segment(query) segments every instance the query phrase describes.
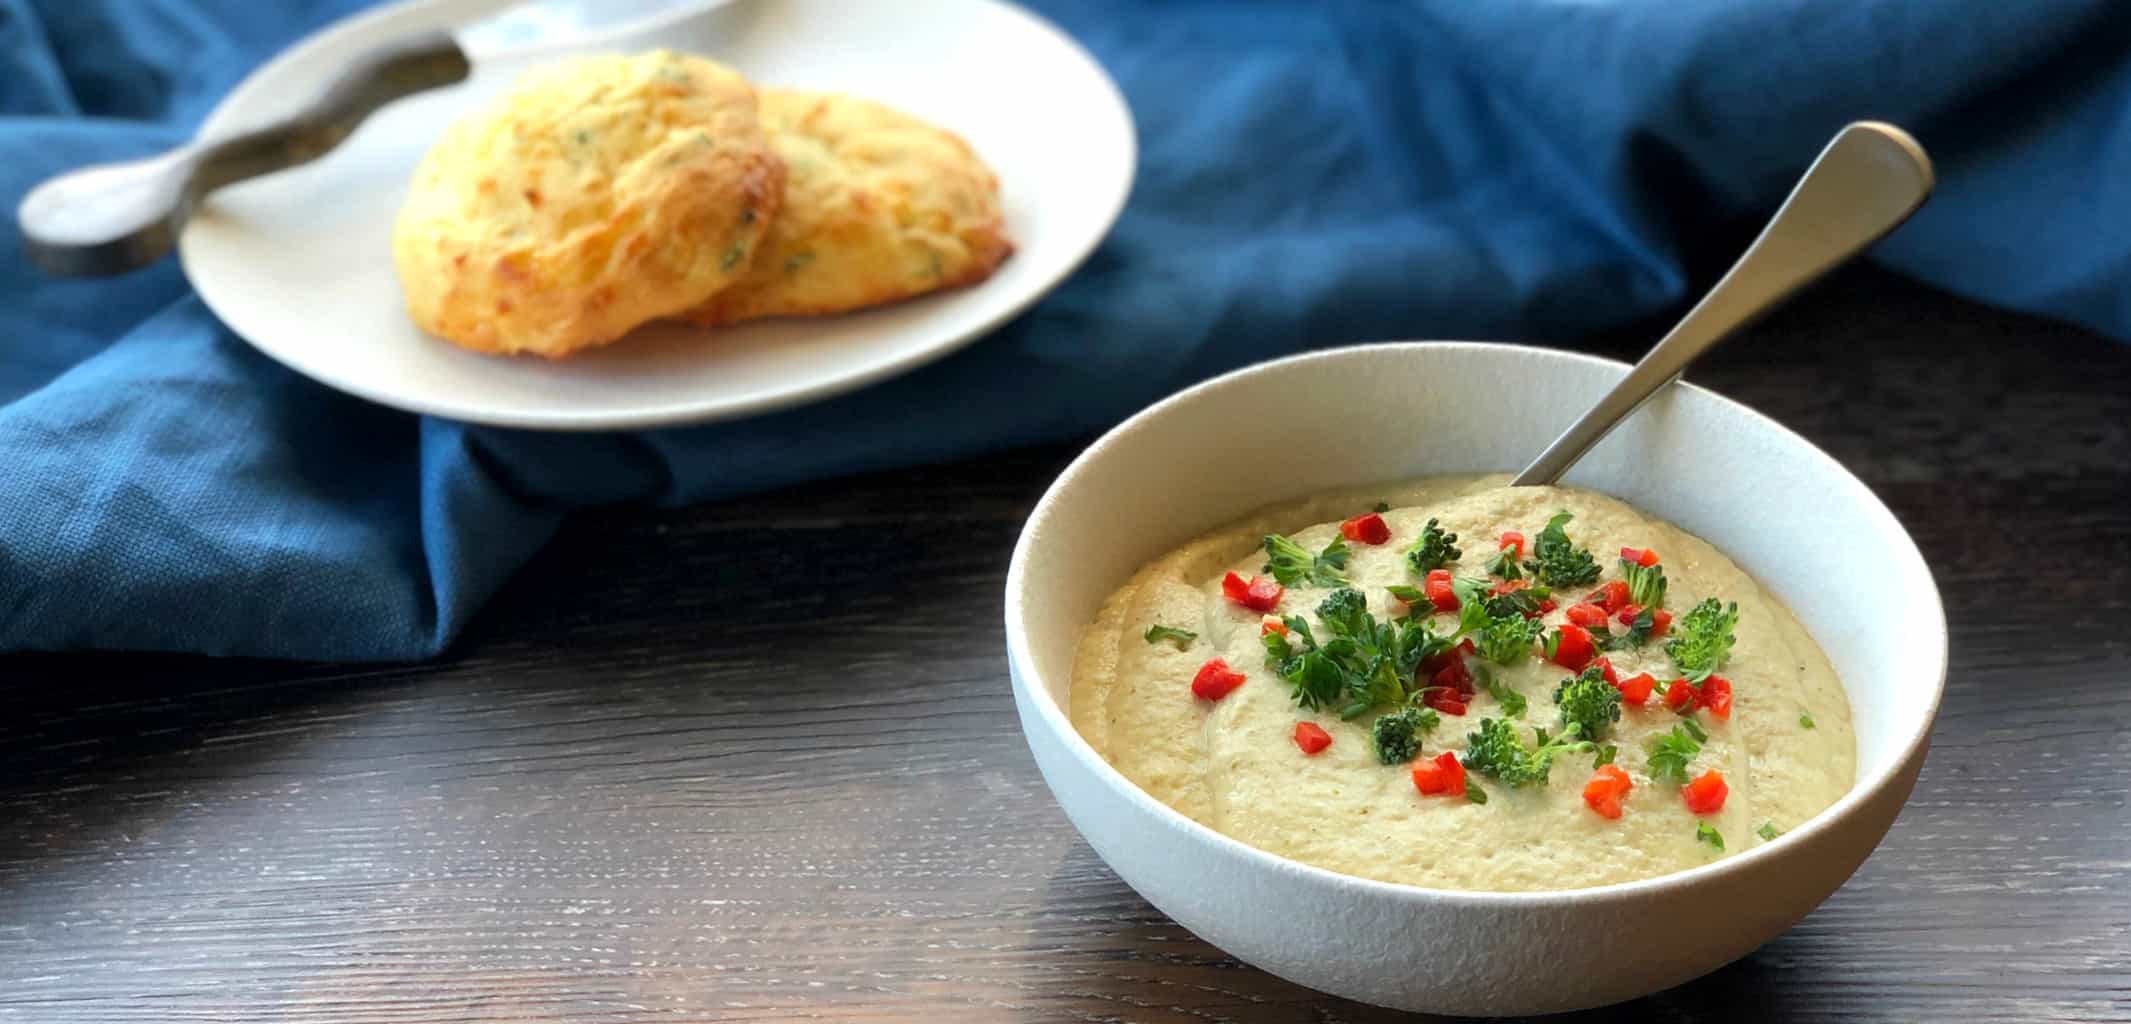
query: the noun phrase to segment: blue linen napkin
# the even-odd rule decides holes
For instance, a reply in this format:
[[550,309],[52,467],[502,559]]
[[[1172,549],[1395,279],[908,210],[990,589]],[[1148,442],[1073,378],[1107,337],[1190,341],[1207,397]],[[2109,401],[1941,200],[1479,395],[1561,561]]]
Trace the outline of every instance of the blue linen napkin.
[[[2119,0],[1960,4],[1922,0],[1768,0],[1713,5],[1590,0],[1225,3],[1065,0],[1038,6],[1091,49],[1123,86],[1138,120],[1143,155],[1134,196],[1116,232],[1066,285],[1017,321],[942,363],[833,401],[739,422],[634,435],[548,436],[471,427],[379,409],[308,382],[251,351],[208,313],[171,263],[123,279],[54,282],[27,267],[12,229],[0,239],[0,649],[128,648],[324,659],[406,659],[436,654],[572,508],[615,502],[691,503],[834,474],[936,460],[1094,431],[1175,388],[1225,369],[1308,347],[1398,337],[1566,338],[1652,315],[1682,300],[1689,277],[1722,263],[1842,122],[1876,116],[1915,130],[1939,162],[1939,195],[1872,258],[1905,274],[1970,297],[2131,336],[2131,27]],[[359,5],[345,0],[0,0],[0,208],[51,172],[154,150],[180,139],[241,75],[288,43]]]

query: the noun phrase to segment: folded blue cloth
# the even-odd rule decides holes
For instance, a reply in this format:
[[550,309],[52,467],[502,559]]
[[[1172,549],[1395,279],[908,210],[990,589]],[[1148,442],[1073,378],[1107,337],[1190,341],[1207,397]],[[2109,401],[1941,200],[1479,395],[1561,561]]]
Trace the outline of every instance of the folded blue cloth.
[[[1041,5],[1116,75],[1138,117],[1143,157],[1132,202],[1114,234],[1068,284],[1014,323],[938,365],[832,401],[729,424],[624,436],[553,436],[467,427],[376,408],[300,378],[253,352],[208,314],[171,263],[119,280],[53,281],[29,269],[10,230],[0,255],[0,649],[131,648],[327,659],[404,659],[436,654],[572,508],[605,503],[699,501],[809,479],[1089,433],[1193,379],[1304,347],[1403,337],[1566,338],[1660,312],[1683,298],[1688,278],[1722,264],[1842,122],[1872,116],[1911,127],[1937,158],[1942,184],[1932,204],[1872,254],[1882,265],[1963,295],[2131,336],[2131,22],[2119,0],[1957,4],[1927,0],[1774,0],[1703,5],[1597,0],[1225,3],[1062,0]],[[0,207],[50,173],[172,144],[250,67],[357,4],[333,0],[0,0]]]

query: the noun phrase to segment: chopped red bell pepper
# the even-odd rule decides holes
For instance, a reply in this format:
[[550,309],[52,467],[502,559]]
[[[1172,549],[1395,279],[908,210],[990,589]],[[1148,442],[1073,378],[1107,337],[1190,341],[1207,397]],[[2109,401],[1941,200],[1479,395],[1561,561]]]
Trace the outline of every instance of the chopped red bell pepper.
[[1630,601],[1631,595],[1630,589],[1624,581],[1614,580],[1607,582],[1598,590],[1585,598],[1587,602],[1601,605],[1609,614],[1616,613]]
[[1495,583],[1489,590],[1490,596],[1497,596],[1522,590],[1529,589],[1529,581],[1521,578],[1514,580],[1502,580]]
[[1445,569],[1430,570],[1424,577],[1423,593],[1438,612],[1456,611],[1460,604],[1453,588],[1451,573]]
[[1195,675],[1190,687],[1196,697],[1211,702],[1218,701],[1246,681],[1245,674],[1231,669],[1223,659],[1215,658],[1204,663]]
[[1270,634],[1277,634],[1284,637],[1289,636],[1289,629],[1280,617],[1268,614],[1261,619],[1261,637]]
[[1731,684],[1724,678],[1712,675],[1705,680],[1699,688],[1698,703],[1701,707],[1708,709],[1712,716],[1721,720],[1728,720],[1731,710],[1733,694]]
[[1467,713],[1468,702],[1462,699],[1454,688],[1432,686],[1423,690],[1422,695],[1423,704],[1444,714],[1462,717]]
[[1234,572],[1229,572],[1223,577],[1222,586],[1224,597],[1243,607],[1260,612],[1270,612],[1276,607],[1284,592],[1284,588],[1276,581],[1255,575],[1247,579]]
[[1650,634],[1653,637],[1662,636],[1667,633],[1674,616],[1668,611],[1661,609],[1652,610],[1653,624]]
[[1564,613],[1567,621],[1589,629],[1602,629],[1606,627],[1608,615],[1604,608],[1593,604],[1576,604],[1570,606]]
[[1672,680],[1664,693],[1663,700],[1666,707],[1673,711],[1683,713],[1691,711],[1699,701],[1692,685],[1683,678]]
[[1620,680],[1614,667],[1608,658],[1601,656],[1595,659],[1596,666],[1601,670],[1603,679],[1608,683],[1618,688],[1620,684]]
[[1549,659],[1573,671],[1579,671],[1590,662],[1596,651],[1594,639],[1589,631],[1571,622],[1557,627],[1558,640]]
[[1540,600],[1537,604],[1537,608],[1541,614],[1549,613],[1555,610],[1557,606],[1556,602],[1550,598]]
[[1313,756],[1328,747],[1332,741],[1331,736],[1319,726],[1311,722],[1297,722],[1293,736],[1293,741],[1306,756]]
[[1512,550],[1512,559],[1522,559],[1526,539],[1521,532],[1513,531],[1508,531],[1501,534],[1499,547]]
[[1620,549],[1620,556],[1622,560],[1635,564],[1641,567],[1650,567],[1658,564],[1659,558],[1655,550],[1624,547]]
[[1465,769],[1454,753],[1446,751],[1432,759],[1415,763],[1412,772],[1412,779],[1418,791],[1423,795],[1463,796],[1466,788]]
[[1682,797],[1691,813],[1698,815],[1711,815],[1720,812],[1728,794],[1728,786],[1719,770],[1709,769],[1682,787]]
[[1583,798],[1588,807],[1602,817],[1611,820],[1621,818],[1621,798],[1632,789],[1633,785],[1629,776],[1618,765],[1608,764],[1597,768],[1583,790]]
[[1655,686],[1655,679],[1649,673],[1645,672],[1620,680],[1617,686],[1622,696],[1622,702],[1627,705],[1642,706],[1652,694]]
[[1391,536],[1390,528],[1381,515],[1371,512],[1342,521],[1340,528],[1342,536],[1349,541],[1374,545],[1380,545],[1387,542]]
[[1463,658],[1453,656],[1430,680],[1430,685],[1446,688],[1453,693],[1462,701],[1469,699],[1476,691],[1475,679]]
[[1642,610],[1641,606],[1631,602],[1624,605],[1618,610],[1616,617],[1621,624],[1631,626]]

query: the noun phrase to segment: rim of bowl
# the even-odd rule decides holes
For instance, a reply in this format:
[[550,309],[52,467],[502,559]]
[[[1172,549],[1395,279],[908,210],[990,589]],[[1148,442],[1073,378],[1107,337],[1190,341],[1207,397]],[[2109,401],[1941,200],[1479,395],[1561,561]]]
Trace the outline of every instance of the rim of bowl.
[[1021,612],[1030,539],[1052,514],[1059,495],[1116,439],[1176,406],[1229,386],[1240,379],[1300,364],[1349,358],[1358,353],[1391,349],[1451,348],[1538,354],[1544,358],[1595,365],[1627,372],[1630,364],[1598,356],[1525,344],[1444,340],[1413,340],[1350,345],[1304,353],[1248,365],[1187,387],[1142,409],[1097,438],[1060,473],[1033,507],[1013,550],[1006,580],[1006,642],[1010,662],[1022,668],[1010,680],[1036,708],[1045,725],[1063,736],[1071,756],[1094,768],[1102,780],[1134,804],[1235,854],[1274,870],[1293,872],[1321,884],[1355,887],[1384,898],[1490,904],[1586,903],[1631,899],[1649,893],[1690,886],[1768,856],[1779,856],[1794,844],[1789,841],[1824,831],[1890,786],[1898,772],[1925,748],[1942,701],[1947,673],[1949,640],[1942,600],[1930,568],[1907,530],[1871,489],[1820,447],[1750,406],[1679,378],[1674,384],[1732,409],[1830,465],[1856,502],[1891,525],[1906,545],[1902,554],[1921,568],[1938,633],[1931,663],[1922,670],[1932,681],[1928,704],[1919,727],[1905,739],[1898,753],[1870,776],[1857,781],[1832,804],[1777,839],[1704,865],[1652,877],[1585,888],[1512,891],[1448,889],[1370,879],[1338,872],[1265,851],[1199,823],[1157,799],[1113,767],[1080,735],[1059,703],[1027,681],[1038,673]]

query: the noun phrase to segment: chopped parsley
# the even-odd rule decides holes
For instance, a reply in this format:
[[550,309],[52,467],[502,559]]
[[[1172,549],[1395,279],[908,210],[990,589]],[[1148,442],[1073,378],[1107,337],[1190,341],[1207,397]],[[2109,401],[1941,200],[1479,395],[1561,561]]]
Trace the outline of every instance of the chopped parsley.
[[1465,788],[1465,798],[1473,804],[1484,805],[1488,802],[1487,794],[1475,783],[1468,779]]
[[1684,731],[1680,725],[1675,725],[1671,732],[1652,740],[1648,746],[1648,771],[1654,779],[1685,785],[1688,781],[1687,769],[1690,762],[1701,751],[1700,743]]
[[1294,688],[1295,701],[1307,710],[1335,710],[1344,718],[1355,718],[1378,706],[1403,704],[1410,696],[1409,685],[1423,659],[1449,649],[1453,639],[1435,635],[1421,619],[1375,621],[1361,592],[1344,586],[1328,595],[1316,609],[1328,637],[1321,644],[1304,618],[1290,615],[1283,620],[1290,635],[1268,632],[1262,638],[1268,665]]
[[1143,635],[1145,642],[1152,644],[1165,640],[1170,640],[1179,651],[1188,650],[1197,639],[1197,632],[1157,624],[1150,625]]
[[1612,744],[1605,744],[1598,747],[1593,766],[1595,768],[1615,763],[1617,756],[1618,748]]
[[1373,506],[1372,511],[1377,514],[1381,514],[1390,511],[1392,506],[1387,501],[1379,501]]
[[1683,718],[1680,723],[1692,739],[1699,743],[1708,741],[1708,734],[1690,714]]
[[1626,632],[1615,634],[1603,630],[1593,632],[1597,647],[1606,651],[1639,648],[1646,643],[1655,625],[1654,611],[1646,606],[1639,611]]
[[1490,616],[1501,617],[1514,613],[1529,618],[1535,618],[1541,615],[1540,602],[1549,598],[1551,594],[1550,588],[1538,587],[1513,590],[1488,596],[1485,603]]
[[1805,729],[1813,729],[1817,726],[1809,712],[1801,712],[1798,719],[1799,725]]
[[1599,566],[1590,551],[1573,543],[1563,527],[1574,518],[1571,513],[1561,512],[1552,517],[1533,542],[1532,551],[1533,557],[1524,563],[1524,569],[1538,581],[1552,587],[1576,586],[1596,581],[1600,574]]
[[1482,667],[1477,670],[1476,674],[1483,688],[1502,706],[1503,712],[1511,717],[1519,718],[1523,717],[1528,707],[1527,699],[1518,691],[1497,679],[1486,668]]
[[1622,579],[1629,586],[1630,602],[1647,609],[1661,607],[1665,598],[1667,582],[1663,566],[1656,564],[1647,567],[1622,558],[1619,563]]
[[1383,715],[1377,718],[1372,728],[1372,743],[1379,762],[1388,765],[1409,762],[1420,752],[1423,734],[1431,731],[1439,725],[1440,718],[1436,710],[1409,705],[1396,712]]
[[1554,700],[1560,711],[1564,737],[1594,741],[1602,738],[1607,729],[1620,719],[1620,691],[1605,681],[1603,671],[1595,665],[1583,670],[1578,677],[1561,681],[1554,694]]
[[1720,851],[1725,850],[1725,843],[1721,834],[1717,829],[1706,822],[1700,822],[1697,827],[1696,834],[1696,839],[1710,844]]
[[1737,604],[1723,605],[1714,598],[1708,598],[1698,604],[1681,618],[1675,630],[1675,637],[1665,645],[1666,652],[1682,675],[1691,682],[1700,683],[1723,665],[1735,640],[1733,632],[1738,616]]
[[[1413,586],[1400,584],[1387,586],[1386,590],[1395,598],[1409,605],[1418,606],[1426,605],[1426,596],[1422,590]],[[1432,612],[1432,605],[1428,605],[1428,610]]]
[[1484,565],[1486,572],[1507,581],[1519,580],[1523,575],[1515,556],[1517,548],[1510,546],[1501,547]]
[[1780,836],[1782,832],[1774,827],[1772,822],[1764,822],[1755,832],[1763,841],[1772,841]]
[[1415,574],[1424,576],[1430,571],[1444,568],[1462,557],[1462,551],[1456,547],[1457,535],[1441,530],[1438,519],[1430,518],[1406,556],[1408,564]]
[[1592,743],[1564,738],[1550,742],[1544,730],[1537,731],[1537,746],[1526,747],[1514,726],[1506,720],[1486,718],[1480,722],[1479,731],[1467,735],[1467,748],[1461,761],[1467,769],[1493,776],[1513,788],[1546,783],[1553,759],[1559,754],[1596,749]]
[[1293,586],[1306,581],[1311,585],[1322,587],[1346,587],[1349,583],[1341,574],[1346,567],[1349,551],[1343,538],[1335,538],[1320,552],[1314,556],[1285,536],[1270,533],[1263,538],[1263,545],[1269,560],[1261,570],[1272,575],[1282,586]]

